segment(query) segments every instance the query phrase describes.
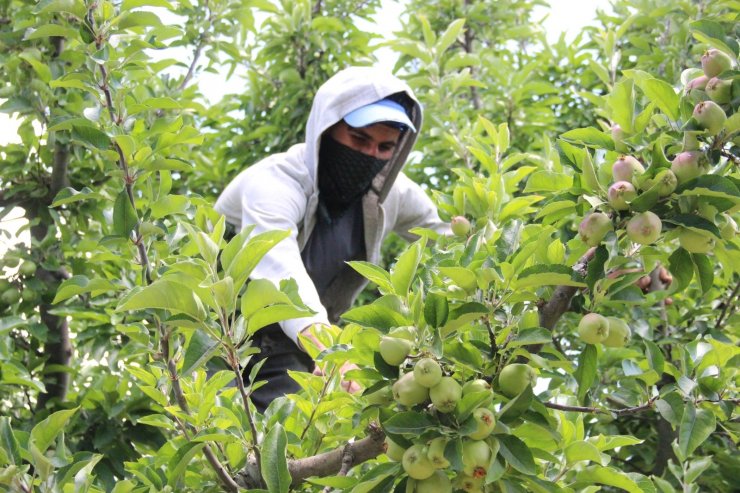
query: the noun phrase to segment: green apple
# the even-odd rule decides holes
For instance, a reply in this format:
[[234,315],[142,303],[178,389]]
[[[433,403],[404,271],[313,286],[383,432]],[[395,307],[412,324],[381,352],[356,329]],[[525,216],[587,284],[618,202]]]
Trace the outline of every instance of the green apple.
[[610,186],[607,192],[608,202],[615,210],[629,210],[629,203],[637,197],[637,193],[636,189],[632,183],[627,181],[617,181]]
[[385,452],[388,457],[392,460],[396,462],[401,462],[406,449],[402,447],[398,444],[386,436],[384,441],[385,445]]
[[439,412],[446,413],[453,412],[462,395],[462,388],[458,382],[451,377],[442,377],[438,383],[429,389],[429,395],[432,402],[435,407]]
[[449,467],[450,463],[445,456],[445,449],[449,440],[444,437],[437,437],[429,442],[427,453],[428,458],[437,469],[441,469]]
[[434,474],[428,478],[421,480],[417,480],[414,489],[414,493],[452,493],[453,489],[451,481],[444,472],[438,470],[434,472]]
[[628,221],[626,228],[627,235],[631,241],[644,245],[654,243],[660,236],[662,227],[662,223],[659,217],[650,211],[646,211],[635,215]]
[[476,478],[484,478],[486,474],[491,461],[491,450],[488,444],[482,440],[467,440],[463,440],[462,451],[463,472],[469,476]]
[[519,363],[513,363],[504,367],[501,371],[498,377],[499,381],[499,387],[504,395],[509,397],[513,397],[521,393],[529,386],[535,387],[537,379],[537,375],[534,369],[527,364]]
[[525,329],[539,327],[540,325],[539,318],[539,314],[536,309],[532,309],[524,312],[521,316],[518,323],[518,327],[520,330]]
[[642,174],[645,170],[642,164],[637,159],[632,156],[626,155],[622,155],[613,163],[612,170],[612,176],[615,182],[622,181],[632,182],[633,178]]
[[722,213],[720,216],[720,231],[721,237],[725,240],[732,240],[738,232],[738,225],[730,215],[726,213]]
[[727,117],[724,111],[718,104],[713,101],[702,101],[696,105],[692,115],[700,127],[708,131],[710,135],[717,135],[723,127],[727,119]]
[[37,269],[37,265],[34,261],[30,260],[25,260],[19,267],[19,273],[24,276],[29,277],[35,274]]
[[620,319],[615,317],[606,317],[608,321],[609,329],[607,338],[603,342],[604,345],[608,347],[622,347],[627,344],[631,336],[631,331],[627,323]]
[[483,493],[483,482],[485,478],[475,478],[463,473],[461,473],[456,477],[455,484],[457,488],[462,490],[467,493]]
[[452,232],[457,236],[462,237],[466,237],[470,231],[471,225],[467,218],[463,216],[456,216],[451,219],[451,224],[450,222]]
[[423,358],[417,361],[413,369],[416,381],[421,385],[428,388],[434,387],[439,382],[442,377],[442,369],[438,362],[431,358]]
[[703,152],[696,150],[687,150],[677,154],[672,161],[671,170],[678,180],[678,184],[682,184],[707,172],[706,157]]
[[391,330],[388,335],[397,338],[408,340],[414,342],[416,339],[418,332],[415,326],[403,326],[402,327],[398,327]]
[[707,83],[705,91],[712,101],[718,104],[726,104],[731,101],[732,85],[732,81],[730,80],[721,79],[714,77]]
[[383,360],[390,365],[395,366],[399,366],[408,356],[412,348],[412,342],[405,339],[401,339],[396,337],[384,336],[381,339],[379,346],[380,354]]
[[578,333],[581,339],[588,344],[598,344],[604,342],[609,334],[609,322],[605,317],[596,313],[588,313],[581,318],[578,327]]
[[401,462],[404,470],[410,477],[418,480],[422,480],[428,478],[434,474],[436,469],[427,456],[425,448],[422,444],[415,444],[408,448],[404,453]]
[[400,404],[409,407],[422,403],[429,398],[429,389],[418,384],[415,380],[414,374],[412,371],[405,374],[394,383],[392,388],[394,399]]
[[0,296],[0,301],[7,305],[13,305],[19,302],[21,298],[21,291],[20,291],[14,287],[11,287],[2,292]]
[[733,62],[731,57],[718,49],[710,48],[701,56],[701,65],[706,77],[710,78],[715,77],[732,68]]
[[368,403],[372,405],[385,405],[393,401],[393,394],[391,386],[385,386],[380,389],[368,394],[363,396]]
[[476,430],[468,435],[468,437],[474,440],[483,440],[491,434],[496,424],[495,416],[491,410],[484,407],[475,409],[472,416],[477,426]]
[[709,253],[713,251],[715,244],[715,238],[709,233],[703,234],[688,228],[681,227],[678,237],[680,245],[685,249],[691,253]]
[[476,392],[482,392],[486,391],[488,392],[492,392],[490,383],[483,379],[475,379],[465,382],[462,388],[462,395],[464,396]]
[[579,236],[581,240],[589,246],[598,246],[609,231],[613,230],[611,219],[605,214],[601,212],[594,212],[589,214],[583,219],[579,225]]

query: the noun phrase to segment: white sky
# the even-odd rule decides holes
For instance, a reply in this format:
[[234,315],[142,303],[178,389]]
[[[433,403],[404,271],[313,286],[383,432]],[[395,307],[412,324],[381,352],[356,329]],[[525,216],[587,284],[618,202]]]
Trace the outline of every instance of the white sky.
[[[610,5],[608,0],[550,0],[549,16],[544,24],[549,40],[554,41],[565,31],[567,39],[572,40],[581,27],[589,24],[593,21],[597,9],[609,10]],[[244,86],[241,78],[236,75],[225,81],[222,75],[203,72],[197,75],[197,82],[208,100],[218,100],[226,94],[240,93]],[[390,35],[401,28],[399,18],[403,10],[402,0],[385,0],[376,18],[378,22],[377,26],[368,25],[360,27],[371,29],[380,34],[388,33]],[[0,112],[0,145],[12,142],[20,142],[17,132],[18,121]],[[0,221],[0,254],[4,251],[8,241],[4,232],[10,232],[14,235],[16,230],[22,225],[22,221],[10,219],[20,215],[21,210],[17,210]],[[391,69],[396,60],[396,55],[389,49],[383,49],[379,51],[379,66]],[[536,7],[534,19],[540,19],[548,14],[548,8]]]

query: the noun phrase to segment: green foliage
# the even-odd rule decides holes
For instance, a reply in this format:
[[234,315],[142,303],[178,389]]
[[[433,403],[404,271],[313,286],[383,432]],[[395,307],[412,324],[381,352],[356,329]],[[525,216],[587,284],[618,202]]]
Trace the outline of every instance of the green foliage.
[[[251,337],[272,322],[308,315],[292,279],[278,285],[248,278],[261,258],[289,232],[271,231],[252,236],[250,227],[226,241],[224,220],[211,209],[212,199],[239,169],[300,140],[313,92],[329,75],[347,64],[371,64],[376,49],[357,21],[370,19],[380,2],[210,1],[206,2],[45,0],[39,3],[0,1],[0,110],[21,119],[17,142],[0,147],[0,220],[20,206],[32,240],[3,254],[0,278],[0,491],[233,491],[238,471],[257,471],[267,491],[288,491],[300,459],[340,450],[377,425],[402,449],[442,439],[443,470],[458,486],[490,491],[729,491],[737,471],[738,287],[740,199],[736,1],[620,0],[571,42],[548,43],[532,15],[539,1],[409,1],[401,33],[387,44],[401,55],[397,65],[425,106],[425,126],[407,172],[432,193],[444,218],[465,216],[473,226],[466,237],[439,237],[422,229],[412,245],[391,242],[382,265],[350,263],[372,286],[338,326],[315,329],[324,350],[301,340],[324,374],[290,373],[303,390],[272,403],[263,416],[249,402],[249,392],[264,384],[241,372],[255,352]],[[421,483],[382,453],[339,474],[339,467],[294,487],[303,491],[412,491]],[[710,135],[692,115],[694,106],[712,94],[685,86],[702,73],[700,57],[711,46],[731,57],[735,68],[719,74],[731,87],[721,131]],[[423,357],[439,362],[450,387],[447,398],[405,407],[389,398],[395,383]],[[584,344],[577,335],[577,323],[587,311],[627,322],[633,335],[624,347]],[[646,170],[631,179],[639,194],[623,211],[608,204],[613,164],[624,153],[638,159]],[[196,82],[200,73],[223,68],[246,75],[242,94],[207,103]],[[662,220],[659,240],[646,246],[633,243],[624,231],[631,216],[649,210]],[[655,177],[673,167],[677,154],[697,152],[702,164],[667,194]],[[607,214],[613,227],[593,250],[579,238],[578,223],[592,210]],[[377,352],[381,337],[390,333],[408,339],[412,352],[399,366],[388,365]],[[501,386],[503,367],[524,362],[535,372]],[[699,252],[679,239],[684,230],[711,241],[711,251]],[[471,435],[483,434],[476,419],[489,413],[496,418],[492,433],[471,447]],[[361,395],[342,391],[342,378],[362,384]]]

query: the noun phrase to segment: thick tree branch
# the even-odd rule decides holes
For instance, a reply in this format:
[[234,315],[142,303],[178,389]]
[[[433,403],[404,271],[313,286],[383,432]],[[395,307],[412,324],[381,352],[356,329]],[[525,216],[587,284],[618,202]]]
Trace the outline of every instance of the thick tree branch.
[[[385,452],[384,440],[386,436],[380,427],[373,424],[368,427],[368,436],[358,441],[350,443],[331,451],[307,458],[292,460],[288,461],[288,467],[292,480],[292,484],[295,488],[311,476],[323,477],[335,475],[344,469],[348,470],[353,466],[374,458]],[[237,481],[241,487],[254,488],[258,482],[260,472],[255,466],[254,461],[250,459],[250,464],[238,474]]]

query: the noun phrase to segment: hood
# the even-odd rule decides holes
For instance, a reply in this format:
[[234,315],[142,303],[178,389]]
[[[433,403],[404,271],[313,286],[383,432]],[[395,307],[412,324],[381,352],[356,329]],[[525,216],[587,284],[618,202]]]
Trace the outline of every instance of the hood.
[[[315,96],[306,126],[306,140],[305,157],[308,170],[316,190],[319,145],[322,134],[351,111],[389,96],[396,93],[405,92],[414,103],[410,118],[417,130],[421,129],[422,117],[421,107],[407,84],[390,73],[376,67],[351,67],[338,72],[320,87]],[[417,138],[418,133],[404,131],[393,156],[373,182],[373,187],[382,203],[402,168]]]

